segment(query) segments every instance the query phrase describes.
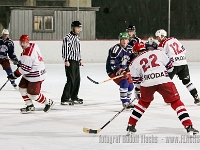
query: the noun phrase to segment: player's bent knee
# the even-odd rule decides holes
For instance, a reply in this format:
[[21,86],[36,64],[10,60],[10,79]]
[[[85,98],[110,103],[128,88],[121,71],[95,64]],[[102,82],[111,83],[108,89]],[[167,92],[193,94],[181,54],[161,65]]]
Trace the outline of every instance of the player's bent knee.
[[140,105],[146,108],[148,108],[152,100],[150,100],[150,99],[146,101],[147,100],[144,101],[141,97],[138,102]]
[[190,79],[183,79],[182,82],[184,85],[188,84],[190,81]]
[[126,79],[122,79],[119,84],[120,86],[120,88],[128,88],[129,86],[128,80]]
[[19,86],[19,91],[21,94],[22,95],[26,95],[27,93],[27,88],[20,88]]
[[131,83],[130,85],[129,83],[128,91],[132,91],[134,87],[135,86]]

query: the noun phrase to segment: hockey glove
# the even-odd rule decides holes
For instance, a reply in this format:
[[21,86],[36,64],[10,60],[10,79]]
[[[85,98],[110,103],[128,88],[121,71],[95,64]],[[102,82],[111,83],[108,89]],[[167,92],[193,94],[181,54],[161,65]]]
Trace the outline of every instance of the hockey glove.
[[116,73],[117,77],[119,75],[124,75],[124,77],[127,77],[127,73],[123,68],[119,68]]
[[18,63],[18,59],[17,58],[13,58],[12,61],[14,65],[17,65]]
[[17,64],[18,69],[20,66],[21,68],[21,61],[19,60]]
[[130,72],[130,69],[128,67],[124,70],[127,72]]
[[10,74],[6,77],[10,80],[16,79],[21,76],[19,75],[15,72],[14,72]]
[[135,92],[134,90],[135,94],[135,98],[137,99],[140,99],[141,95],[140,90],[139,88],[135,87]]

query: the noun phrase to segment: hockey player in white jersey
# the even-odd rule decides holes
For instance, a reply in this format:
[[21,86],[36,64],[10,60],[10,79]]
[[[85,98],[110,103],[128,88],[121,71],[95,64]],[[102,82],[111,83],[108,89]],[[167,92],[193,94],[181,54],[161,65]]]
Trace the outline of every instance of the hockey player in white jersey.
[[135,126],[137,122],[142,116],[154,98],[154,93],[157,92],[161,94],[163,98],[166,103],[170,103],[171,107],[175,110],[179,119],[187,132],[193,134],[197,134],[199,131],[193,128],[193,125],[188,113],[183,103],[180,99],[179,94],[174,84],[169,77],[168,72],[171,72],[173,69],[172,62],[163,51],[159,50],[152,50],[146,51],[144,43],[135,43],[134,48],[133,48],[139,55],[134,59],[130,65],[130,70],[135,86],[140,89],[141,95],[137,105],[133,109],[133,111],[129,119],[127,128],[128,134],[136,132]]
[[19,90],[24,101],[25,101],[26,107],[20,109],[21,113],[27,113],[32,112],[36,109],[35,108],[32,101],[36,101],[42,104],[43,104],[44,102],[45,106],[43,110],[44,112],[48,112],[50,110],[54,103],[51,99],[47,99],[42,93],[40,93],[42,83],[46,78],[46,72],[44,63],[39,47],[34,43],[29,43],[29,39],[28,35],[22,35],[19,40],[20,40],[20,44],[23,50],[21,54],[20,61],[21,59],[21,66],[15,70],[12,74],[8,75],[8,79],[15,79],[21,76],[22,74],[22,77],[19,84]]
[[186,50],[182,44],[177,39],[173,37],[167,38],[167,33],[165,30],[161,29],[155,32],[157,33],[155,33],[157,40],[160,42],[158,46],[158,49],[162,50],[166,53],[169,58],[173,59],[173,64],[174,68],[172,72],[168,74],[172,80],[174,76],[177,75],[182,82],[186,87],[194,99],[194,103],[198,105],[200,105],[200,100],[198,95],[197,90],[193,84],[190,80],[190,77],[189,70],[185,54],[186,52]]

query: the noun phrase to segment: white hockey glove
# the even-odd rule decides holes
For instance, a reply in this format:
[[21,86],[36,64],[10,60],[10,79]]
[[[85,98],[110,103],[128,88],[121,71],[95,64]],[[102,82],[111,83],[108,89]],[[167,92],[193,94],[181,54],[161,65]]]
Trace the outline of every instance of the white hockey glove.
[[140,90],[139,88],[135,87],[135,92],[134,90],[135,96],[135,98],[140,99],[141,95]]

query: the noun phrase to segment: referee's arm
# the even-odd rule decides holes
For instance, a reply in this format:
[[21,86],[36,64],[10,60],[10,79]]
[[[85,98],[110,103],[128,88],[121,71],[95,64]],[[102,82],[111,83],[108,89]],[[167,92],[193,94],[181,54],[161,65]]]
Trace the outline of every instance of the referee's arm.
[[65,62],[69,60],[69,50],[68,41],[66,37],[63,39],[62,50],[62,57]]

